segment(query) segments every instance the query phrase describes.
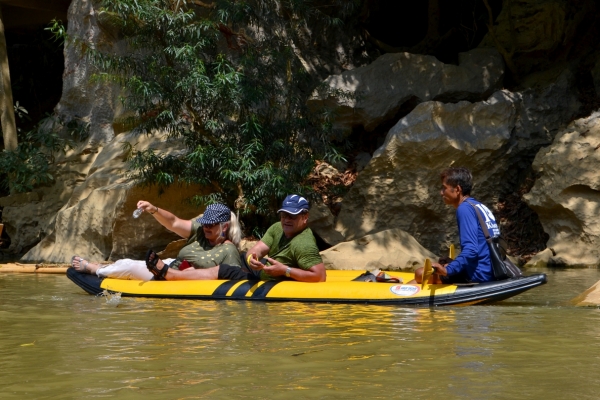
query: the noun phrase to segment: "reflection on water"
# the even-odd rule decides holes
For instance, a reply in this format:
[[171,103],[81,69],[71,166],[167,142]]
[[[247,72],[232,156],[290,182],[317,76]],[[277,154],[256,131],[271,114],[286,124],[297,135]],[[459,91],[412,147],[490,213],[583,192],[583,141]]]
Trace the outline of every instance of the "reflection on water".
[[163,399],[257,399],[440,398],[489,399],[520,398],[597,398],[599,386],[600,308],[573,308],[568,301],[600,279],[598,269],[549,271],[549,284],[495,305],[428,309],[363,305],[249,302],[119,298],[115,296],[95,297],[87,295],[64,277],[0,274],[0,392],[3,399],[31,398],[48,399],[76,398]]

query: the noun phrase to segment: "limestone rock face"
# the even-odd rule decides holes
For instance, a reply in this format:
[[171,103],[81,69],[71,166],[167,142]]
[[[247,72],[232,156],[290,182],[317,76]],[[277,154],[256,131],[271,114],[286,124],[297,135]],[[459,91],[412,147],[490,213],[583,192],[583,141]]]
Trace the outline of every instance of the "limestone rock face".
[[[588,28],[586,18],[597,13],[597,7],[594,1],[590,0],[577,1],[551,0],[522,0],[504,4],[501,11],[495,22],[494,33],[501,46],[508,51],[514,48],[513,60],[520,73],[525,74],[535,70],[539,70],[551,67],[552,63],[565,59],[575,43],[585,40],[585,33]],[[479,46],[483,47],[494,46],[495,43],[489,32]]]
[[377,150],[368,166],[362,172],[344,200],[336,226],[348,240],[367,234],[396,227],[412,233],[420,243],[432,249],[449,239],[443,235],[454,222],[454,213],[447,209],[439,195],[439,171],[449,165],[466,166],[472,169],[476,184],[483,183],[503,166],[496,161],[504,153],[516,120],[516,111],[514,102],[506,92],[498,92],[488,101],[479,103],[461,102],[454,104],[435,102],[422,103],[390,130],[383,146]]
[[549,260],[553,257],[553,251],[547,248],[546,249],[538,253],[534,256],[522,267],[523,269],[536,268],[547,268]]
[[540,151],[534,160],[533,168],[540,175],[529,194],[525,196],[526,203],[537,212],[546,233],[550,236],[547,246],[556,254],[548,260],[548,264],[566,264],[572,266],[597,266],[600,262],[600,223],[597,212],[600,208],[600,174],[598,167],[600,160],[600,112],[596,112],[586,118],[576,120],[557,135],[552,145]]
[[[104,144],[113,139],[114,133],[112,124],[115,114],[119,112],[118,91],[114,85],[90,82],[93,70],[84,57],[81,45],[73,45],[69,42],[65,47],[65,70],[63,76],[63,91],[61,99],[55,109],[56,113],[66,122],[75,121],[84,130],[87,137],[84,143],[74,149],[68,150],[65,155],[57,155],[57,163],[51,168],[55,183],[47,187],[42,187],[28,194],[29,199],[14,202],[10,195],[0,201],[4,205],[3,218],[8,234],[11,238],[9,253],[18,254],[29,249],[54,230],[48,226],[54,224],[56,212],[69,202],[73,203],[83,195],[89,194],[90,190],[85,193],[80,186],[86,179],[94,163]],[[69,24],[68,29],[69,36],[78,38],[97,47],[118,50],[120,46],[108,30],[102,28],[94,2],[90,0],[79,0],[71,2],[68,13]],[[103,162],[110,162],[105,156]]]
[[403,271],[413,271],[417,268],[423,266],[425,258],[437,260],[435,255],[423,247],[408,233],[400,229],[391,229],[357,239],[352,241],[341,243],[321,253],[326,269],[372,270],[377,269]]
[[58,167],[51,171],[55,178],[55,183],[47,187],[42,187],[32,192],[8,196],[0,199],[0,206],[4,207],[2,215],[6,230],[11,239],[11,244],[7,251],[8,253],[17,254],[24,252],[40,241],[48,232],[48,225],[52,220],[56,212],[67,203],[75,188],[84,181],[91,165],[97,154],[97,149],[87,147],[77,150],[71,150],[65,155],[58,156]]
[[[182,218],[193,218],[202,212],[183,200],[201,192],[200,188],[172,186],[162,195],[157,188],[143,188],[134,186],[126,176],[126,167],[123,146],[124,141],[136,141],[140,150],[151,147],[164,150],[168,148],[175,152],[177,148],[175,144],[165,141],[155,142],[156,138],[130,135],[119,136],[101,150],[90,167],[88,175],[75,189],[66,203],[49,222],[47,235],[34,247],[23,256],[22,261],[68,262],[72,255],[76,254],[93,261],[115,260],[122,258],[142,258],[148,248],[160,250],[168,243],[179,238],[155,221],[153,217],[144,213],[138,220],[131,217],[138,200],[146,200],[159,207],[167,209]],[[28,213],[26,205],[9,211],[21,214]]]
[[312,231],[327,243],[332,246],[344,241],[344,237],[339,232],[334,229],[335,219],[333,215],[327,206],[321,203],[317,203],[312,206],[310,210],[308,224]]
[[452,243],[458,244],[454,211],[443,204],[439,192],[440,183],[439,172],[447,166],[465,166],[473,172],[475,186],[472,195],[492,208],[500,191],[510,189],[509,181],[519,172],[512,165],[536,152],[540,146],[550,143],[561,124],[577,112],[579,104],[568,83],[571,74],[565,72],[553,84],[515,94],[505,90],[494,93],[487,101],[474,103],[462,102],[451,104],[428,102],[420,104],[389,131],[384,144],[374,154],[370,162],[358,177],[353,187],[345,197],[335,227],[348,241],[371,233],[394,228],[400,228],[410,233],[425,247],[438,251]]
[[[65,70],[63,74],[63,89],[61,98],[55,109],[56,113],[68,121],[74,120],[89,126],[89,141],[103,143],[112,139],[114,135],[113,122],[115,115],[120,113],[120,103],[117,98],[121,90],[116,85],[105,83],[94,83],[89,80],[96,71],[86,59],[81,49],[85,46],[67,43],[64,53],[65,61]],[[107,26],[103,26],[102,21],[97,9],[97,2],[90,0],[78,0],[71,2],[68,12],[68,35],[101,49],[109,49],[116,52],[124,52],[123,46],[119,42],[115,33],[110,31]]]
[[[540,0],[527,0],[516,2],[512,6],[503,7],[496,21],[495,35],[505,49],[511,49],[511,34],[514,34],[515,44],[518,52],[548,51],[555,49],[563,38],[566,26],[565,15],[567,2],[559,0],[554,1]],[[489,33],[481,45],[494,45]],[[513,25],[516,32],[511,32],[510,27],[511,22]]]
[[575,305],[581,307],[592,306],[596,307],[600,305],[600,281],[597,282],[583,293],[571,301]]
[[418,103],[430,100],[450,101],[467,100],[479,100],[487,97],[501,85],[504,72],[504,64],[496,49],[487,49],[475,49],[459,55],[459,66],[442,63],[432,56],[404,53],[390,53],[382,55],[369,65],[344,72],[342,74],[329,76],[323,83],[333,90],[346,92],[352,95],[352,99],[340,99],[322,96],[316,92],[308,103],[312,107],[317,108],[326,106],[336,112],[336,127],[348,134],[354,126],[361,126],[368,131],[372,131],[383,122],[393,117],[404,107],[412,108]]

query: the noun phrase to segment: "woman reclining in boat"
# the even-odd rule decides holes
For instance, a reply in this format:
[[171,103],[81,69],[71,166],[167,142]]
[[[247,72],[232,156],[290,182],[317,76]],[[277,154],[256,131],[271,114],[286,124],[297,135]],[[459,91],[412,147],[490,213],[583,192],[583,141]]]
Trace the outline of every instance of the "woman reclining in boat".
[[[184,269],[190,266],[199,269],[213,267],[222,264],[226,264],[236,267],[241,267],[242,263],[239,252],[239,245],[241,238],[241,231],[239,223],[234,213],[226,206],[222,204],[213,204],[208,206],[202,216],[195,220],[185,220],[178,217],[166,210],[159,208],[144,200],[137,202],[137,207],[147,212],[166,228],[184,238],[188,239],[187,243],[180,251],[175,261],[165,260],[172,269]],[[150,280],[155,276],[147,268],[147,261],[158,256],[150,249],[146,256],[146,260],[134,260],[128,259],[118,260],[114,264],[104,265],[90,262],[78,256],[72,256],[72,267],[82,273],[96,274],[100,277],[107,277],[121,279]]]

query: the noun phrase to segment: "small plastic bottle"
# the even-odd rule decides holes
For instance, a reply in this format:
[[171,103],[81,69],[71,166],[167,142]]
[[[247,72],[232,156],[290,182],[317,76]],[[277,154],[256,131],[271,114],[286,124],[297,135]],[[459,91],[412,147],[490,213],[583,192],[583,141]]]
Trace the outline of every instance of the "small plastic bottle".
[[137,218],[143,213],[143,209],[141,208],[137,208],[133,213],[133,218]]

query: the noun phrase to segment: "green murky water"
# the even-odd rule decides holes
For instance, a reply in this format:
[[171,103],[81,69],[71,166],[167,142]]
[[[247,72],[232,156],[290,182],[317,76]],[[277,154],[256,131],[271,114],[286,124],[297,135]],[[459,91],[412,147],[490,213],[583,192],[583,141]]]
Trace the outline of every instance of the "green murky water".
[[600,308],[573,308],[568,301],[600,279],[600,271],[595,269],[548,271],[549,284],[495,305],[425,309],[359,305],[168,300],[94,297],[86,294],[64,276],[17,274],[0,274],[0,399],[7,399],[258,399],[512,399],[597,399],[600,395]]

